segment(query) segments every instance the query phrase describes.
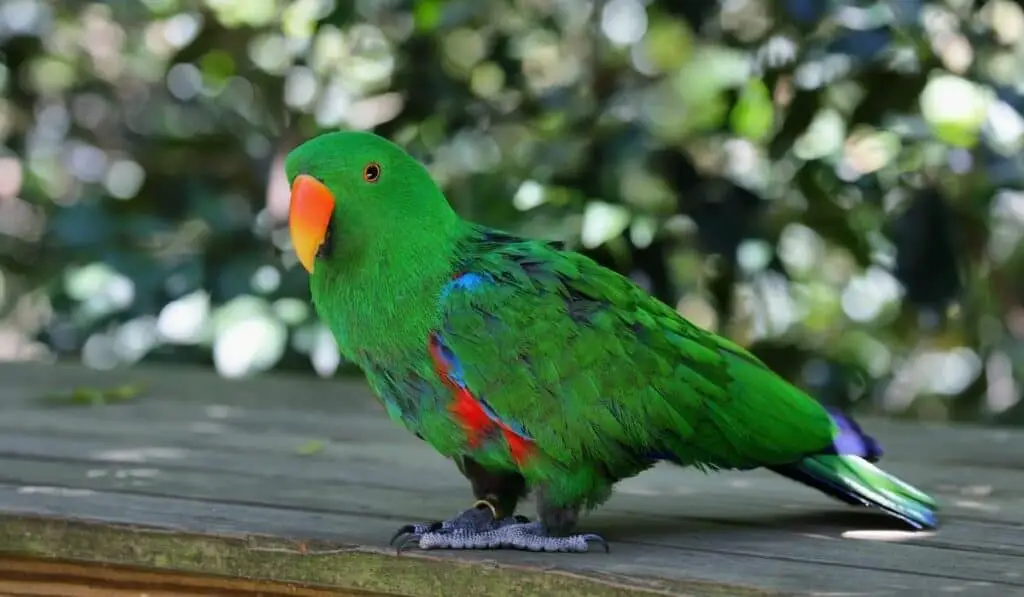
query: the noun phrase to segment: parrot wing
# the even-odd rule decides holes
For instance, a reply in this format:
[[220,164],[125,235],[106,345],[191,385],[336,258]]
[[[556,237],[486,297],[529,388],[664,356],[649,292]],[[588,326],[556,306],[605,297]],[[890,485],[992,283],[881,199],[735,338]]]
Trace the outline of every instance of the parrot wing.
[[579,254],[501,234],[479,242],[454,279],[444,288],[439,305],[442,322],[429,341],[436,370],[455,392],[456,406],[468,432],[495,424],[504,433],[515,458],[515,444],[531,443],[549,459],[569,467],[583,459],[625,467],[644,461],[664,460],[706,468],[747,468],[793,462],[809,454],[829,450],[837,430],[826,410],[817,402],[777,376],[751,354],[727,340],[695,326],[624,277]]

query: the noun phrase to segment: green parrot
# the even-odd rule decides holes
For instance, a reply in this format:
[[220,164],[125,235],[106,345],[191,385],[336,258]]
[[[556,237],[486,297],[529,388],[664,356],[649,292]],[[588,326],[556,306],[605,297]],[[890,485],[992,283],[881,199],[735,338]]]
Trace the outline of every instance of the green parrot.
[[[915,529],[935,528],[937,506],[929,496],[874,466],[882,449],[847,416],[829,410],[775,374],[743,347],[695,325],[621,275],[553,243],[528,239],[465,221],[457,215],[424,167],[394,143],[369,132],[334,132],[312,138],[290,152],[285,165],[291,190],[288,227],[298,260],[308,272],[314,310],[332,332],[342,355],[360,367],[390,417],[454,462],[471,485],[476,502],[447,521],[406,524],[392,540],[392,545],[450,549],[511,548],[538,551],[586,551],[592,546],[609,547],[601,536],[577,532],[577,516],[609,499],[614,484],[664,461],[705,470],[766,468],[850,504],[873,507]],[[534,521],[515,515],[516,504],[532,490],[539,517]]]

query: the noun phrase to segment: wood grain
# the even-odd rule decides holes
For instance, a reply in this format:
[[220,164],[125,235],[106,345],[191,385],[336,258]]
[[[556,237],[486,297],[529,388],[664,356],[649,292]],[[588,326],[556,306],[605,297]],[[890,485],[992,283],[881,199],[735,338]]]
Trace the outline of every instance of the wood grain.
[[[71,365],[48,366],[0,365],[0,553],[273,581],[401,595],[451,595],[454,579],[476,595],[765,594],[905,594],[1024,595],[1024,431],[962,426],[918,425],[871,419],[861,421],[887,448],[885,467],[935,495],[942,502],[944,527],[936,534],[900,535],[884,517],[848,507],[767,472],[707,474],[665,466],[623,482],[609,504],[584,519],[585,529],[601,533],[612,542],[612,554],[416,553],[396,557],[383,547],[396,527],[406,522],[447,516],[469,504],[469,489],[451,464],[389,421],[361,382],[279,377],[230,382],[205,371],[157,368],[102,373]],[[144,384],[145,394],[128,402],[94,407],[57,406],[41,397],[82,385],[104,387],[128,382]]]
[[142,570],[119,566],[87,564],[63,561],[0,557],[0,596],[35,597],[385,597],[381,594],[345,592],[328,589],[250,579],[241,579],[218,576],[186,574],[170,571]]

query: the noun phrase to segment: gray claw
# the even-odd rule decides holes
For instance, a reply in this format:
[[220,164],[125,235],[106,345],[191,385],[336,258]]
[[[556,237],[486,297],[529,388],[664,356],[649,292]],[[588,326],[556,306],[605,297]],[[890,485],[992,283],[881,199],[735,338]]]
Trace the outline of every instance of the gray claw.
[[404,551],[418,543],[421,539],[422,535],[418,534],[407,534],[395,545],[393,544],[396,550],[396,554],[399,555]]
[[405,541],[399,541],[400,538],[412,536],[418,537],[429,532],[436,532],[443,528],[443,521],[437,521],[435,522],[426,522],[409,524],[405,525],[398,529],[389,542],[389,545],[394,547],[397,542],[404,545]]

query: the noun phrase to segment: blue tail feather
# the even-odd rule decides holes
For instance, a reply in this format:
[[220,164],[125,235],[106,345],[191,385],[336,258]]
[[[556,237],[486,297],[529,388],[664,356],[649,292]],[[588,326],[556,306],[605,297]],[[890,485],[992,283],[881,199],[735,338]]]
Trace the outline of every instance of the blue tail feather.
[[[837,432],[832,444],[819,452],[792,463],[768,467],[773,472],[815,489],[850,505],[875,508],[917,530],[930,529],[938,526],[937,505],[931,497],[872,464],[881,458],[883,450],[879,442],[865,433],[852,418],[835,409],[828,409],[829,415],[836,424]],[[660,450],[653,450],[643,455],[650,461],[666,461],[680,464],[679,458],[671,453]]]
[[837,410],[829,409],[829,413],[839,430],[832,445],[821,453],[809,455],[797,462],[769,468],[773,471],[851,505],[874,507],[918,530],[935,528],[938,524],[936,503],[931,497],[872,464],[880,459],[883,453],[881,446],[875,439],[865,434],[853,419]]
[[839,431],[831,447],[823,453],[858,456],[870,462],[876,462],[883,456],[883,450],[880,444],[873,438],[867,435],[854,420],[837,409],[828,408],[829,415],[837,425]]

